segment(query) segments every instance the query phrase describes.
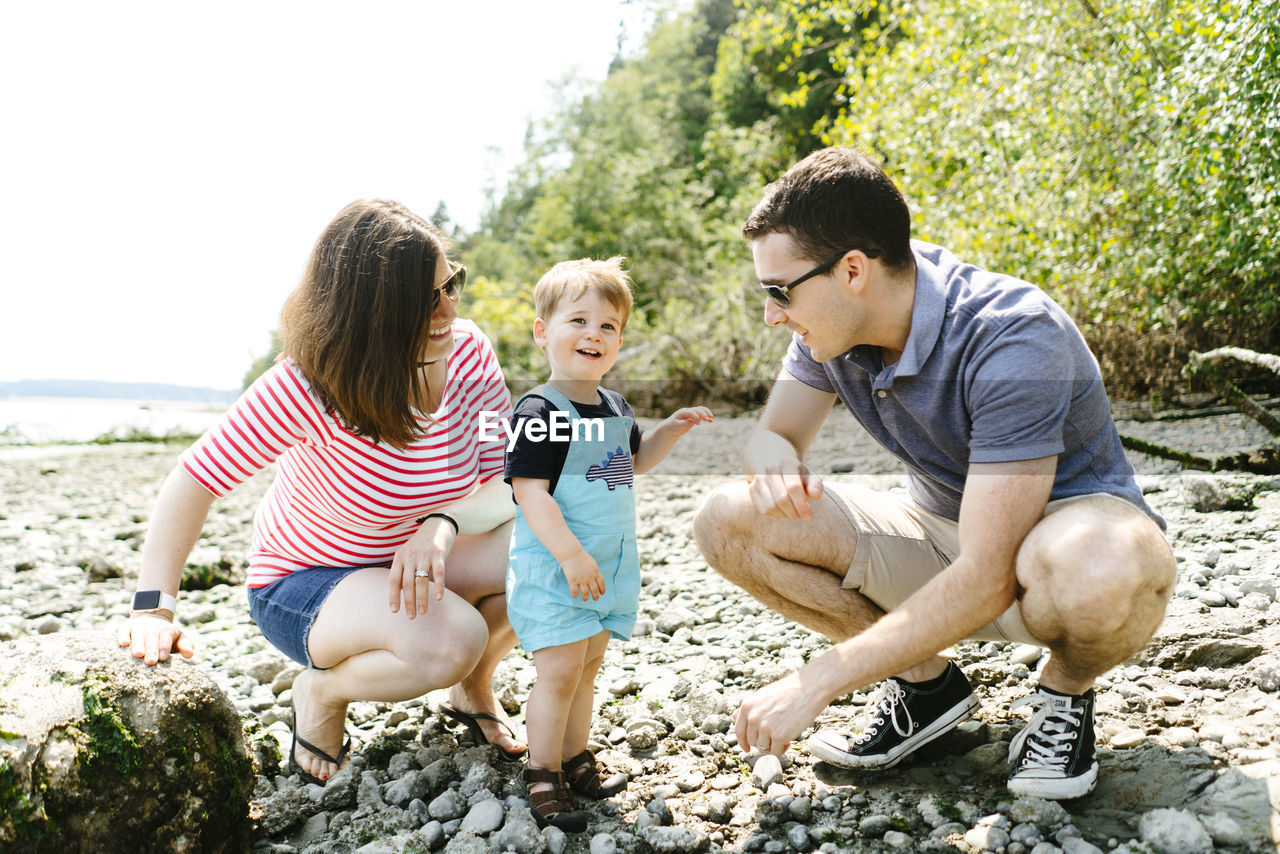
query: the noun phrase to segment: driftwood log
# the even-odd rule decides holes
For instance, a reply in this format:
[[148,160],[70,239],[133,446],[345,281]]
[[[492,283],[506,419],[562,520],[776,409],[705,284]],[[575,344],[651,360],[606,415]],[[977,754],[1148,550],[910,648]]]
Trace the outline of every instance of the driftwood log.
[[[1183,373],[1193,384],[1210,388],[1233,407],[1256,421],[1274,437],[1280,437],[1280,418],[1242,391],[1223,370],[1224,363],[1239,362],[1265,368],[1280,376],[1280,356],[1256,352],[1241,348],[1225,347],[1202,353],[1193,352]],[[1121,439],[1125,448],[1177,462],[1189,469],[1207,471],[1240,471],[1261,474],[1280,474],[1280,447],[1273,442],[1258,449],[1221,457],[1205,457],[1122,434]]]

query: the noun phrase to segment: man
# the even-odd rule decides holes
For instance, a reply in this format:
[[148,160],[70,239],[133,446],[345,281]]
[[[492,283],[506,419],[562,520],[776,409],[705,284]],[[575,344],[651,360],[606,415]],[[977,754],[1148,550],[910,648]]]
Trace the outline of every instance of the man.
[[[746,481],[719,488],[701,504],[694,527],[699,545],[710,565],[770,608],[832,638],[834,648],[747,698],[735,717],[741,747],[781,754],[834,699],[882,679],[860,734],[818,730],[806,742],[811,754],[849,768],[889,767],[970,716],[979,703],[960,669],[936,654],[964,638],[1022,641],[1050,649],[1037,691],[1013,705],[1033,707],[1032,720],[1011,745],[1013,793],[1052,799],[1082,797],[1095,785],[1092,687],[1095,678],[1141,649],[1161,620],[1174,578],[1174,559],[1162,532],[1164,520],[1145,503],[1120,444],[1096,361],[1067,314],[1034,285],[964,264],[941,247],[909,240],[910,214],[896,186],[877,166],[850,149],[830,148],[811,154],[768,188],[744,228],[766,298],[764,321],[793,333],[782,371],[744,455]],[[802,460],[837,398],[874,437],[907,465],[909,495],[885,494],[847,484],[825,484]]]

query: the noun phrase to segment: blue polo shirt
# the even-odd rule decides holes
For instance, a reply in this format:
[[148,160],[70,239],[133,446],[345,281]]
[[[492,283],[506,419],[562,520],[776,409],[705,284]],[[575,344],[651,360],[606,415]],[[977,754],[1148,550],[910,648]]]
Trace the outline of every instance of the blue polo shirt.
[[1146,512],[1164,529],[1164,519],[1146,504],[1120,442],[1096,360],[1068,315],[1037,286],[964,263],[943,247],[912,240],[917,272],[911,327],[905,349],[896,365],[883,365],[880,347],[858,346],[822,364],[815,361],[808,349],[794,337],[782,364],[789,373],[811,387],[835,394],[869,433],[907,466],[911,497],[921,508],[957,520],[969,464],[1025,460],[1058,455],[1058,465],[1050,500],[1099,492],[1115,494]]

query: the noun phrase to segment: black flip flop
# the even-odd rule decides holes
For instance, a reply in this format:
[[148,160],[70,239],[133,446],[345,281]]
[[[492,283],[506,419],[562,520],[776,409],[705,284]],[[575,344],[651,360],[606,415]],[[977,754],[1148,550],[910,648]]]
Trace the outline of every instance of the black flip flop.
[[307,772],[297,765],[295,758],[296,747],[300,745],[314,755],[323,760],[332,763],[340,768],[343,759],[349,751],[351,740],[348,735],[336,758],[332,757],[324,751],[314,746],[297,735],[296,710],[293,710],[292,729],[292,740],[286,770],[301,777],[305,782],[324,787],[327,781],[319,778]]
[[[478,721],[483,720],[494,722],[506,729],[513,739],[517,738],[516,734],[506,722],[495,716],[483,712],[468,713],[457,709],[450,704],[445,704],[440,707],[438,711],[445,716],[465,725],[478,743],[485,744],[491,744],[484,734]],[[499,752],[509,759],[515,760],[523,756],[527,748],[513,752],[499,747]]]

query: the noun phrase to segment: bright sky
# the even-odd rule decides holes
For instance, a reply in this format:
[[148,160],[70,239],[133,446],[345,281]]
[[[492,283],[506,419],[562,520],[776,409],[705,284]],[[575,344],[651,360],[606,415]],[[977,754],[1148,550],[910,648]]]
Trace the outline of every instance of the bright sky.
[[69,1],[4,3],[0,10],[0,254],[0,381],[54,378],[116,380],[236,388],[253,358],[266,352],[283,298],[293,288],[319,230],[348,202],[368,195],[392,198],[429,217],[443,199],[453,219],[469,229],[477,225],[487,188],[500,187],[520,156],[528,120],[547,115],[555,101],[555,84],[571,72],[584,81],[603,80],[625,22],[627,52],[639,45],[647,20],[641,4],[615,0],[363,0],[228,0],[218,3]]

